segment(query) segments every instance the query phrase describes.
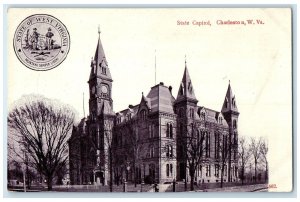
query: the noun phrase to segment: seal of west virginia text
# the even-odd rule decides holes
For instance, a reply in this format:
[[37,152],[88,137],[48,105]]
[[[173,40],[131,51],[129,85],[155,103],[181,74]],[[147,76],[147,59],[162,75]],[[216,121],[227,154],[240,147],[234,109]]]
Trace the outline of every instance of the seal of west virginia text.
[[23,20],[19,25],[15,33],[13,43],[15,52],[19,60],[26,66],[31,69],[39,71],[43,71],[52,69],[56,67],[62,63],[65,59],[69,51],[70,45],[70,37],[67,29],[63,23],[56,18],[50,15],[42,14],[35,14],[37,15],[32,15]]

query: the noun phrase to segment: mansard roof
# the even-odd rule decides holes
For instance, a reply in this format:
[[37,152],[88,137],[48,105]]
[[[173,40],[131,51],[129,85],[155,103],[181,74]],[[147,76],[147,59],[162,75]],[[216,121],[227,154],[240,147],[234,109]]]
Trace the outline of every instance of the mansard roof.
[[155,112],[157,111],[162,112],[166,112],[172,114],[174,114],[173,104],[174,104],[175,99],[172,94],[170,89],[161,82],[153,87],[151,89],[147,96],[148,99],[150,100],[151,112]]
[[135,118],[137,116],[141,106],[144,101],[148,109],[152,112],[164,112],[168,113],[173,114],[175,113],[173,107],[175,99],[172,94],[170,89],[172,88],[166,86],[165,87],[163,83],[161,83],[152,87],[150,91],[147,96],[142,95],[141,101],[139,105],[132,106],[117,113],[117,117],[121,117],[121,122],[122,122],[126,119],[122,119],[122,117],[126,117],[127,114],[130,113],[132,114],[131,118]]

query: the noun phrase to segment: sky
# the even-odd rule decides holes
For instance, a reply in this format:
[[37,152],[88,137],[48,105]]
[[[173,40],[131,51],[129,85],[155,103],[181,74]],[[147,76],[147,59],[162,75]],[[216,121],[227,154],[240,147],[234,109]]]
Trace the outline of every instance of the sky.
[[[7,12],[9,16],[8,39],[8,108],[12,107],[14,102],[25,94],[41,94],[48,98],[57,99],[64,103],[69,104],[77,110],[79,119],[83,117],[83,92],[84,94],[84,107],[87,116],[89,92],[87,81],[89,77],[91,58],[94,56],[98,39],[98,26],[100,25],[102,43],[113,80],[112,98],[115,112],[125,109],[130,104],[139,104],[143,91],[146,96],[152,87],[160,82],[173,87],[173,96],[176,97],[183,74],[186,56],[187,65],[199,106],[203,106],[220,111],[225,97],[229,81],[236,98],[237,106],[240,112],[239,121],[239,136],[262,137],[268,139],[270,150],[269,155],[271,160],[270,167],[274,175],[281,174],[274,181],[282,184],[281,190],[289,190],[291,182],[292,105],[291,70],[291,16],[289,9],[142,9],[32,9],[23,10],[11,9]],[[65,60],[57,67],[51,70],[43,72],[34,71],[24,66],[17,58],[14,52],[12,43],[14,32],[21,21],[33,13],[47,13],[59,19],[67,28],[70,34],[70,50]],[[254,20],[255,24],[240,25],[221,25],[220,21],[241,21]],[[178,25],[178,21],[183,22],[188,21],[190,25]],[[198,25],[209,20],[208,25]],[[156,60],[156,84],[155,81],[155,56]],[[261,20],[264,24],[258,24],[256,20]],[[277,168],[283,161],[287,163]]]

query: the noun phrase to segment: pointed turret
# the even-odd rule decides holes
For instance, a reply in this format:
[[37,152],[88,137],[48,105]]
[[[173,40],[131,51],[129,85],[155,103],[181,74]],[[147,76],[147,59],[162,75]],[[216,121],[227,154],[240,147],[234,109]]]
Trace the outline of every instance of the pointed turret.
[[112,80],[109,68],[108,69],[108,64],[106,59],[104,51],[100,37],[100,30],[98,30],[99,38],[98,36],[98,41],[94,58],[92,58],[91,65],[92,69],[91,70],[90,78],[91,80],[94,76],[104,78],[102,79]]
[[233,111],[231,112],[238,112],[238,111],[236,103],[235,95],[232,92],[231,86],[230,84],[230,80],[229,83],[227,91],[224,102],[222,108],[221,112],[224,113]]
[[181,84],[180,85],[178,93],[177,98],[176,100],[180,100],[186,98],[191,99],[197,101],[196,97],[194,93],[194,91],[190,77],[187,67],[187,64],[185,59],[185,68],[184,73]]

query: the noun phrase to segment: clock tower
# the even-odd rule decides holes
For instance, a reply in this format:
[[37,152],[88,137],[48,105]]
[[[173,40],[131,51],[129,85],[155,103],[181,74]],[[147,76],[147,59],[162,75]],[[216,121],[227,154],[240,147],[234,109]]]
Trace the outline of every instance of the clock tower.
[[90,116],[92,120],[96,120],[99,115],[104,114],[113,114],[113,101],[111,96],[112,94],[112,82],[113,82],[104,52],[100,37],[100,30],[99,35],[98,42],[94,58],[92,58],[91,65],[91,70],[89,79],[88,83],[89,83],[90,96],[89,103]]
[[113,111],[112,88],[112,82],[113,82],[103,48],[100,37],[100,30],[98,31],[99,35],[98,42],[94,58],[92,58],[91,65],[91,69],[90,76],[88,81],[90,94],[89,105],[88,130],[90,142],[90,146],[92,146],[94,151],[96,151],[96,158],[92,160],[93,172],[92,172],[94,184],[107,184],[111,179],[111,173],[108,168],[110,164],[111,154],[111,147],[112,131],[115,117],[115,113]]

